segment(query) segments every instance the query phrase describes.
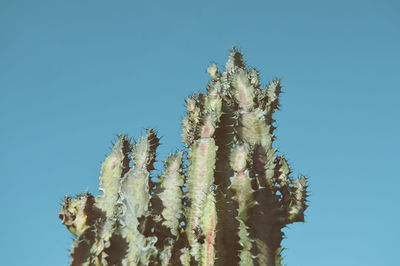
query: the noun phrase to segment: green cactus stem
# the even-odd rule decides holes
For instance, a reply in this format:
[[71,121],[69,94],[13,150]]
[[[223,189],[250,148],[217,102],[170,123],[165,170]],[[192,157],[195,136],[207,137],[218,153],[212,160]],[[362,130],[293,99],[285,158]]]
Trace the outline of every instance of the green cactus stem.
[[304,222],[304,213],[307,208],[307,180],[304,176],[294,179],[287,161],[273,146],[275,129],[273,115],[279,107],[280,79],[275,80],[264,88],[260,85],[258,71],[247,68],[240,52],[233,47],[223,72],[219,72],[216,65],[212,64],[207,70],[212,79],[207,86],[206,93],[197,93],[186,100],[186,117],[182,120],[183,129],[182,136],[185,149],[169,155],[164,164],[164,170],[156,183],[152,181],[154,166],[159,139],[154,129],[148,129],[146,135],[133,144],[125,135],[119,135],[110,155],[103,162],[100,177],[100,195],[95,197],[87,192],[73,198],[65,197],[59,217],[75,237],[71,252],[71,265],[261,265],[274,266],[281,265],[283,228],[294,222]]

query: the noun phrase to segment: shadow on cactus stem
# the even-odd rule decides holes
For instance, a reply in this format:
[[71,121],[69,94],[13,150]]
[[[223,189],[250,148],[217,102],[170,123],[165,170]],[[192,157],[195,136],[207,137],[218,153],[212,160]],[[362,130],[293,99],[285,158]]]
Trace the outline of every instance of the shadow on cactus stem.
[[185,149],[169,155],[165,161],[163,174],[157,176],[158,182],[151,181],[159,138],[153,129],[148,129],[146,135],[133,144],[126,135],[119,135],[110,155],[103,162],[100,177],[100,196],[95,197],[86,192],[73,198],[65,197],[59,217],[75,237],[71,253],[71,265],[265,265],[270,266],[281,265],[283,228],[294,222],[304,222],[304,213],[307,207],[307,178],[292,179],[288,163],[284,157],[276,155],[277,151],[273,146],[275,128],[273,114],[279,108],[280,80],[275,80],[264,88],[260,86],[258,70],[247,68],[240,52],[234,47],[231,51],[223,73],[219,71],[214,63],[207,70],[212,79],[207,86],[207,92],[194,94],[186,100],[186,117],[182,120],[183,130],[182,136]]

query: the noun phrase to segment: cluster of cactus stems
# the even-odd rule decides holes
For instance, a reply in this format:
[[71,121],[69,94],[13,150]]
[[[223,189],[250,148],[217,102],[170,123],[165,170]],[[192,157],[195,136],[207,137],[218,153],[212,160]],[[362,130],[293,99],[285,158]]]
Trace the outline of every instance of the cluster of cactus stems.
[[304,221],[304,212],[307,207],[307,185],[305,176],[293,179],[286,159],[272,146],[274,139],[274,124],[273,113],[279,108],[280,80],[273,81],[264,88],[260,86],[258,71],[247,68],[240,52],[233,47],[223,73],[219,73],[215,63],[207,69],[212,79],[208,85],[206,94],[197,93],[186,100],[187,116],[182,120],[185,149],[168,156],[164,164],[164,172],[156,179],[152,176],[159,139],[153,129],[147,130],[147,135],[132,144],[127,136],[119,135],[110,155],[103,162],[100,177],[100,195],[96,197],[87,192],[73,198],[65,197],[59,217],[76,237],[71,252],[71,265],[266,265],[270,266],[281,265],[281,242],[284,236],[282,229],[288,224]]

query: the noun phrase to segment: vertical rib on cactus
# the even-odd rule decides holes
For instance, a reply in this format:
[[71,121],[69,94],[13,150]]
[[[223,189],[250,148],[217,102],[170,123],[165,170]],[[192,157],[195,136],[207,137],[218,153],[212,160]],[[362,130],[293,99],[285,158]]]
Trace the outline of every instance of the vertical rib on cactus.
[[[186,100],[187,115],[182,122],[183,128],[182,139],[187,149],[168,156],[164,164],[164,170],[156,184],[150,180],[159,139],[151,128],[133,147],[125,135],[119,135],[111,153],[102,165],[100,177],[100,196],[94,197],[87,192],[74,198],[66,197],[59,216],[67,227],[76,237],[71,252],[71,265],[223,265],[259,265],[274,266],[281,265],[281,244],[283,237],[282,229],[288,224],[304,221],[304,213],[307,207],[307,179],[303,176],[295,180],[291,176],[291,170],[284,156],[276,155],[277,151],[272,145],[274,140],[274,124],[273,113],[279,109],[280,79],[275,80],[265,88],[261,88],[257,70],[247,68],[241,53],[233,48],[222,74],[214,63],[207,70],[212,79],[207,86],[207,92],[194,95]],[[128,167],[131,160],[134,167]]]
[[238,214],[237,219],[239,222],[239,230],[238,234],[240,239],[239,242],[241,246],[240,257],[240,265],[253,265],[252,252],[251,254],[252,242],[250,238],[246,224],[250,215],[249,211],[256,203],[254,199],[250,176],[247,168],[249,151],[247,145],[243,144],[233,147],[231,158],[231,167],[235,172],[231,180],[231,187],[235,194],[234,198],[238,203]]
[[215,74],[216,69],[214,68],[210,75],[215,76],[208,88],[215,88],[221,96],[222,112],[216,131],[215,136],[216,143],[218,147],[215,174],[216,193],[218,221],[217,225],[216,246],[216,258],[215,263],[218,265],[235,265],[239,259],[239,252],[240,246],[237,231],[239,226],[239,222],[236,218],[237,214],[237,204],[234,199],[233,192],[230,188],[230,179],[234,173],[228,162],[230,161],[232,146],[237,137],[236,131],[237,125],[237,113],[235,112],[236,106],[227,92],[225,87],[227,83],[222,81],[226,75],[225,71],[219,79]]

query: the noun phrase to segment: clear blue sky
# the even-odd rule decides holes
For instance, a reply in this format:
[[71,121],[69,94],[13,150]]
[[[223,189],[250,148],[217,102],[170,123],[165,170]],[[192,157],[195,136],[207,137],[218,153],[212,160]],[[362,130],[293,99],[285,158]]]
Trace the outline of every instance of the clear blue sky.
[[58,0],[38,1],[1,0],[0,5],[0,151],[1,265],[20,265],[50,266],[67,265],[72,236],[58,219],[59,204],[65,194],[77,194],[87,189],[97,195],[100,163],[109,152],[114,135],[122,132],[138,139],[147,127],[156,127],[163,137],[158,160],[163,160],[168,153],[180,147],[180,121],[183,117],[184,99],[192,93],[204,89],[210,77],[204,71],[212,61],[224,65],[231,45],[237,45],[245,55],[248,64],[259,69],[264,84],[276,77],[282,77],[285,91],[281,98],[282,110],[275,116],[278,126],[276,147],[287,156],[295,174],[301,173],[310,177],[311,195],[306,224],[298,223],[286,230],[287,238],[283,243],[286,248],[284,262],[290,266],[385,265],[399,265],[399,194],[400,106],[400,3],[394,0],[280,1],[148,1]]

